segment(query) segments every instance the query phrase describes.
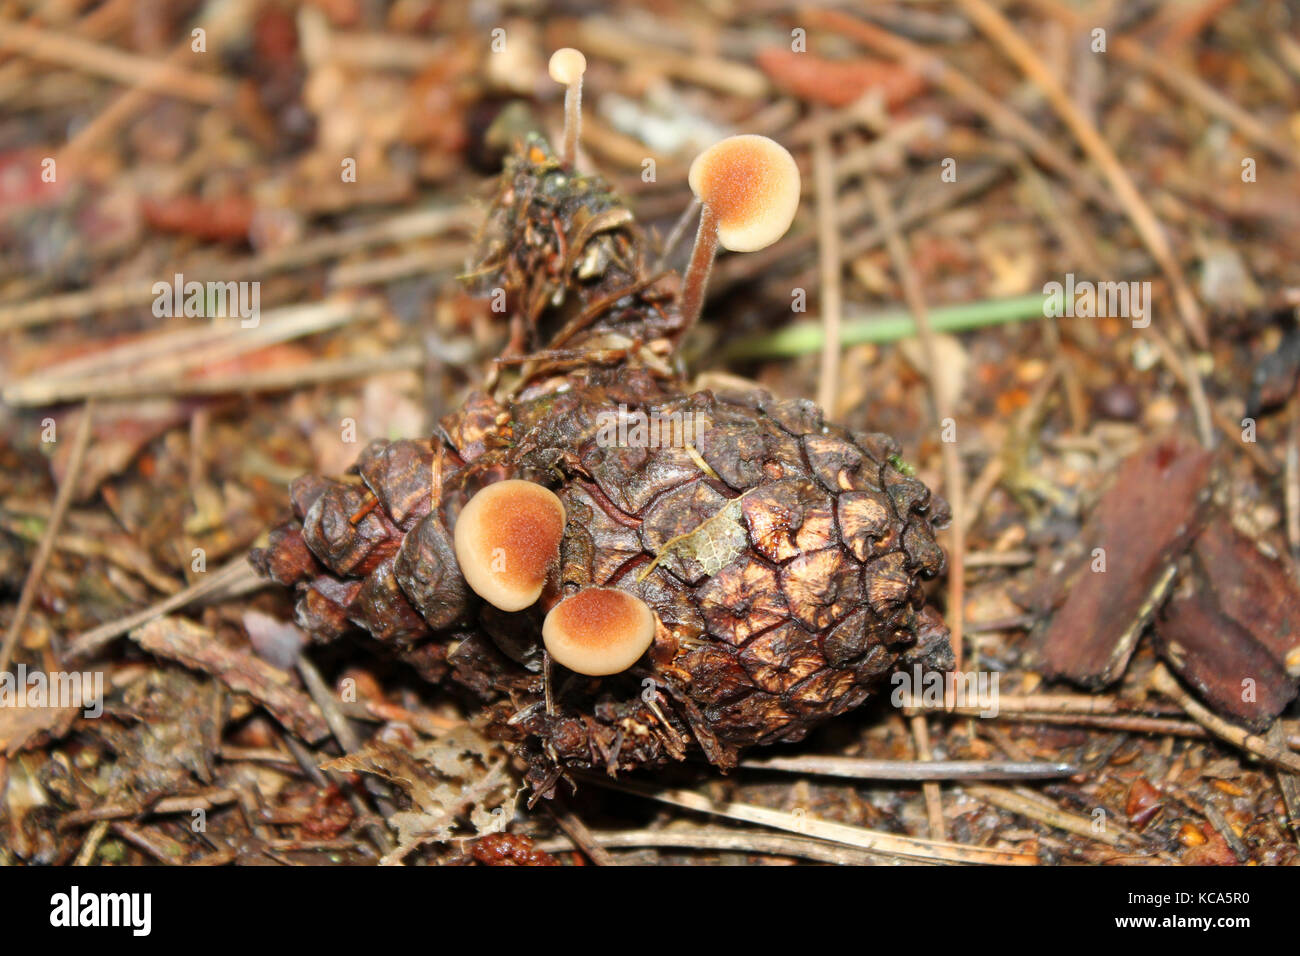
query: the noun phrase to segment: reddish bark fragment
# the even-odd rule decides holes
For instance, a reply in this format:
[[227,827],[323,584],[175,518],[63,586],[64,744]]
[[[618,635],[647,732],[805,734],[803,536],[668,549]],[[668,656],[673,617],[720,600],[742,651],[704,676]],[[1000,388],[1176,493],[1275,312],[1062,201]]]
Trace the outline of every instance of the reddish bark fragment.
[[256,208],[252,200],[247,197],[233,196],[217,200],[206,200],[190,196],[181,196],[165,199],[145,199],[142,204],[142,212],[146,223],[152,228],[162,232],[177,233],[208,241],[246,241]]
[[1236,530],[1227,518],[1219,518],[1209,525],[1196,539],[1193,552],[1198,568],[1211,589],[1222,612],[1243,627],[1291,677],[1300,677],[1300,593],[1291,575],[1281,563],[1266,556],[1253,542]]
[[911,99],[925,88],[927,82],[920,75],[898,64],[856,58],[852,60],[830,60],[804,52],[797,53],[781,47],[772,47],[760,51],[757,56],[757,63],[777,85],[798,98],[835,107],[848,106],[873,89],[880,89],[886,106],[893,108]]
[[1264,729],[1296,695],[1296,687],[1269,653],[1240,625],[1228,617],[1203,593],[1174,598],[1158,617],[1156,630],[1160,652],[1173,669],[1198,691],[1217,712],[1235,718],[1256,729]]
[[[1173,562],[1188,545],[1204,505],[1211,458],[1208,452],[1170,437],[1140,450],[1122,463],[1115,484],[1103,495],[1082,534],[1084,553],[1062,584],[1066,599],[1049,624],[1041,645],[1044,673],[1097,688],[1113,683],[1124,671],[1140,633],[1168,587]],[[1093,571],[1094,550],[1104,549],[1105,571]]]

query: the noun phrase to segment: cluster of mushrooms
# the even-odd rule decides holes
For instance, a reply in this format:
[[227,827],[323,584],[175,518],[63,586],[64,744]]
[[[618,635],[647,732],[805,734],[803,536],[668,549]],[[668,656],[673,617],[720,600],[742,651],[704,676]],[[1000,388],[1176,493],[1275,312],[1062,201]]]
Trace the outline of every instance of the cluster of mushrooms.
[[[517,479],[506,479],[484,487],[471,498],[460,514],[454,532],[454,549],[467,585],[484,600],[503,611],[520,611],[534,604],[541,596],[550,568],[557,562],[566,519],[565,508],[556,494],[538,483]],[[543,623],[543,641],[550,658],[569,669],[588,676],[605,676],[627,670],[651,646],[655,631],[655,615],[644,601],[623,590],[589,586],[563,599],[550,610]]]
[[[801,177],[792,155],[777,142],[760,135],[737,135],[722,140],[700,154],[689,169],[688,180],[701,214],[699,227],[680,295],[680,313],[686,326],[698,320],[717,247],[740,252],[757,251],[777,241],[790,228],[800,199]],[[557,563],[566,520],[565,506],[554,492],[537,483],[507,478],[478,490],[460,513],[454,532],[455,553],[468,586],[484,600],[503,611],[521,611],[540,599],[550,569]],[[607,676],[627,670],[648,650],[654,639],[656,622],[653,610],[641,599],[616,587],[586,587],[560,600],[546,615],[541,633],[550,658],[572,671],[589,676]],[[551,78],[566,87],[562,160],[567,167],[574,164],[581,123],[581,88],[587,60],[579,50],[564,47],[553,54],[548,65]]]

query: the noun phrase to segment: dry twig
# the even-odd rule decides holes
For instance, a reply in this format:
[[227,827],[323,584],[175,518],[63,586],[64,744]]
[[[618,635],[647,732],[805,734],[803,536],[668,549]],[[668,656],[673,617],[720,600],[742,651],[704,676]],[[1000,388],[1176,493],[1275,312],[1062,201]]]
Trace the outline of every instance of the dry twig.
[[740,767],[747,769],[766,770],[870,780],[935,781],[1044,779],[1071,776],[1079,772],[1079,766],[1068,763],[1032,761],[958,760],[893,760],[840,757],[809,756],[764,758],[741,761]]
[[940,841],[925,840],[877,831],[851,825],[831,822],[748,804],[713,800],[694,791],[655,788],[623,781],[614,781],[595,775],[583,774],[583,779],[600,786],[629,793],[692,810],[794,832],[888,855],[923,861],[955,863],[990,863],[1006,865],[1036,865],[1038,861],[1034,855]]
[[93,428],[95,406],[93,401],[84,404],[63,479],[59,487],[51,514],[21,591],[18,604],[0,650],[0,674],[8,671],[18,639],[25,624],[40,585],[41,578],[51,555],[64,517],[70,505]]
[[1268,740],[1220,718],[1189,695],[1163,664],[1158,664],[1150,677],[1153,688],[1178,702],[1190,717],[1214,735],[1291,773],[1300,773],[1300,756],[1278,747]]
[[0,19],[0,49],[19,55],[104,77],[131,87],[144,87],[152,92],[186,99],[205,105],[217,105],[233,97],[234,85],[225,78],[183,69],[169,61],[158,62],[98,44],[31,25]]

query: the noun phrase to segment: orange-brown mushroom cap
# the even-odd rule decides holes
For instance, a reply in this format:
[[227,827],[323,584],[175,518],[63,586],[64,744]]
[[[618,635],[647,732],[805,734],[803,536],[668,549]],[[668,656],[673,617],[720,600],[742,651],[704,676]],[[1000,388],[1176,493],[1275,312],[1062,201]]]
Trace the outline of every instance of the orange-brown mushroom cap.
[[628,592],[613,588],[588,587],[559,602],[548,614],[543,625],[543,641],[552,658],[569,669],[588,676],[605,676],[621,672],[632,666],[652,644],[655,632],[655,614],[644,601]]
[[505,611],[521,610],[535,603],[543,590],[549,568],[557,559],[566,519],[564,506],[553,492],[541,485],[524,480],[508,479],[486,486],[475,494],[460,512],[454,531],[454,548],[462,573],[471,589],[486,601]]
[[772,139],[757,135],[736,135],[718,142],[697,156],[689,171],[688,182],[695,195],[712,210],[716,218],[718,240],[723,247],[738,252],[757,251],[777,241],[790,227],[799,203],[801,184],[798,168],[790,153]]
[[552,80],[561,84],[570,85],[578,81],[584,74],[587,66],[586,59],[583,53],[577,49],[565,47],[557,50],[552,54],[548,64],[548,72]]

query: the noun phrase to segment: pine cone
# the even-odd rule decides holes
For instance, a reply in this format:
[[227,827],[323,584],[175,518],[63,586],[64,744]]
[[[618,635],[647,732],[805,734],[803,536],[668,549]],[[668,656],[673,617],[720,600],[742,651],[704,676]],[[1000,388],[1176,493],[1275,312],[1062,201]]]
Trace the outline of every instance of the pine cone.
[[[828,425],[813,403],[754,394],[691,393],[640,345],[672,330],[673,309],[643,285],[598,316],[589,312],[614,287],[636,286],[637,269],[580,283],[570,274],[515,268],[521,259],[543,264],[554,229],[526,229],[527,222],[556,222],[569,196],[546,184],[555,167],[526,153],[513,166],[509,202],[492,217],[507,238],[489,241],[491,267],[516,301],[535,302],[561,281],[566,293],[546,335],[588,350],[588,360],[562,373],[565,355],[540,354],[508,399],[477,393],[427,441],[374,442],[342,481],[305,476],[290,490],[296,521],[277,530],[253,561],[262,573],[298,589],[297,622],[320,641],[355,630],[368,632],[434,682],[449,676],[485,700],[484,717],[494,732],[519,744],[538,794],[550,793],[566,768],[632,769],[682,758],[696,745],[720,768],[733,767],[743,746],[801,739],[815,724],[856,706],[900,663],[947,669],[953,660],[942,619],[926,602],[921,582],[940,573],[945,562],[933,532],[947,517],[947,507],[901,468],[894,440]],[[504,478],[524,478],[554,489],[567,509],[560,558],[536,606],[509,614],[483,603],[468,589],[457,565],[451,534],[461,509],[477,489]],[[591,584],[621,588],[642,598],[658,617],[655,643],[635,667],[611,677],[589,678],[552,666],[549,709],[540,625],[545,612],[567,594]],[[604,233],[624,264],[641,260],[637,233]]]

